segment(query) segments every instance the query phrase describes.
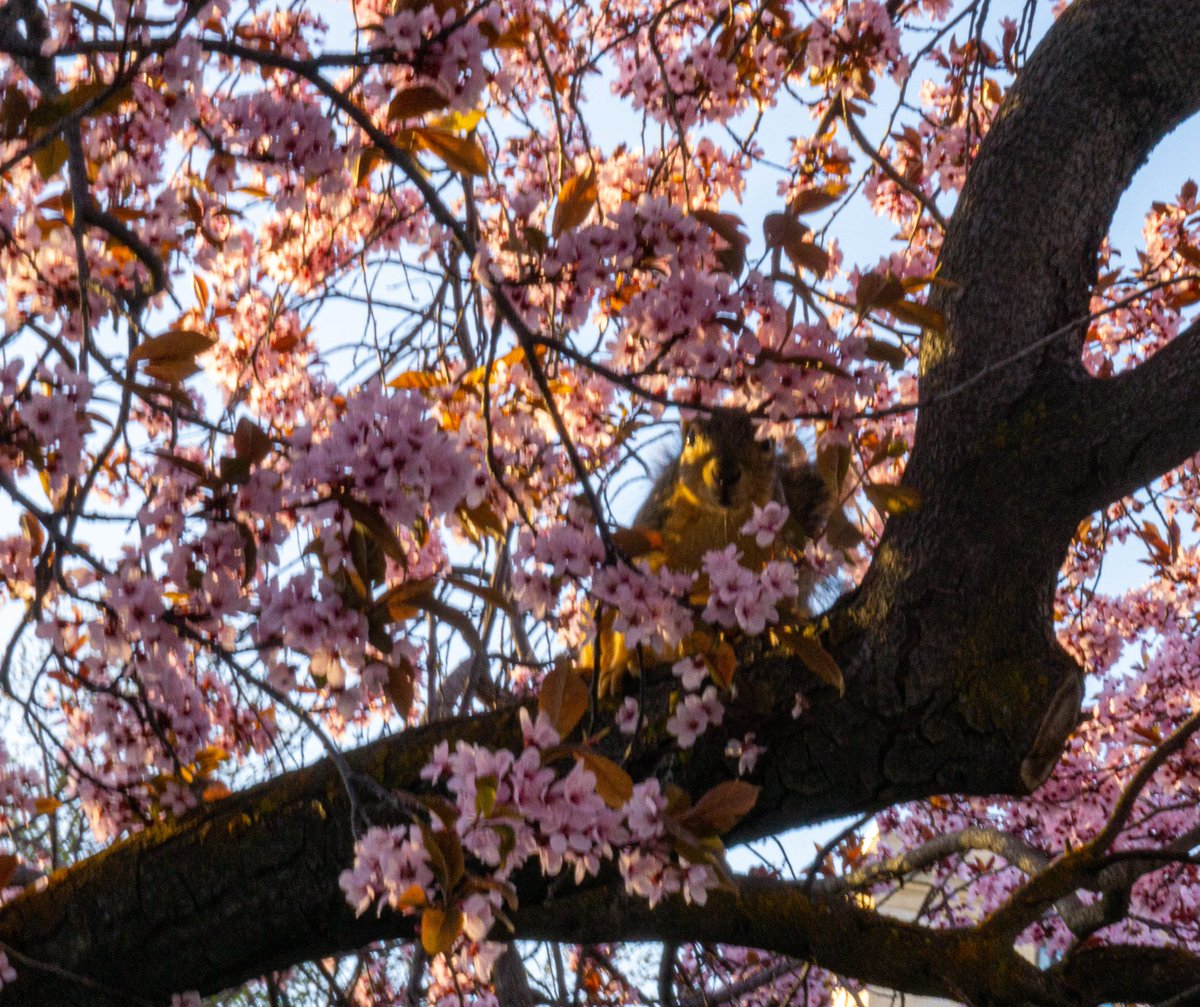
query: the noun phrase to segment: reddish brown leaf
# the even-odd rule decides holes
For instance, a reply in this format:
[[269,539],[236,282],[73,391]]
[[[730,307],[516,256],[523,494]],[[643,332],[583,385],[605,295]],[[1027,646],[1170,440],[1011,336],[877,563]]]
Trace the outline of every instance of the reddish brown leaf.
[[887,308],[904,297],[904,288],[902,282],[891,273],[881,274],[872,272],[861,275],[856,289],[855,300],[857,314],[861,317],[877,307]]
[[756,802],[760,788],[743,781],[734,780],[720,783],[699,798],[692,807],[678,818],[679,823],[699,837],[724,835],[746,814],[751,810]]
[[784,247],[784,251],[794,266],[808,269],[817,276],[824,276],[828,271],[830,263],[829,255],[823,249],[811,242],[805,241],[789,241]]
[[614,545],[630,558],[636,558],[652,552],[659,551],[663,548],[664,540],[661,533],[650,529],[634,528],[616,528],[611,536]]
[[414,670],[410,662],[405,658],[401,656],[388,666],[388,677],[385,689],[387,695],[400,717],[407,717],[412,707],[414,700]]
[[47,796],[35,798],[34,805],[34,809],[35,815],[42,815],[52,813],[62,805],[62,802],[56,798]]
[[234,451],[236,456],[246,460],[253,464],[257,464],[269,453],[273,446],[271,439],[265,432],[252,421],[243,416],[239,421],[235,430],[234,439]]
[[442,110],[449,104],[449,100],[439,89],[426,85],[420,85],[398,92],[389,103],[387,118],[392,121],[418,117],[434,111]]
[[798,221],[794,216],[784,213],[774,212],[765,216],[763,222],[763,233],[765,242],[768,248],[783,248],[790,242],[797,242],[802,241],[811,233],[809,228]]
[[788,211],[795,215],[803,215],[821,210],[837,202],[845,191],[845,186],[838,184],[832,184],[818,188],[804,190],[792,197],[788,204]]
[[6,887],[20,863],[19,859],[13,854],[4,854],[0,856],[0,888]]
[[732,685],[737,665],[736,655],[731,645],[723,640],[712,652],[708,662],[714,678],[727,691]]
[[844,693],[844,681],[840,667],[834,659],[815,637],[797,633],[789,634],[783,646],[787,651],[798,657],[812,673],[825,684],[837,689],[839,694]]
[[40,147],[32,154],[32,158],[39,173],[43,179],[49,181],[65,163],[68,155],[68,148],[66,142],[59,136]]

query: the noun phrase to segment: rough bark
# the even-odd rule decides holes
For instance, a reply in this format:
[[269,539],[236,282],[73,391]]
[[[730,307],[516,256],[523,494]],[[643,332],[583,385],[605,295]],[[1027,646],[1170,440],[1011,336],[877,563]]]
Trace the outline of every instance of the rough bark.
[[[940,274],[956,286],[938,295],[948,323],[944,334],[928,334],[922,351],[921,412],[907,482],[923,494],[919,512],[892,519],[862,586],[829,614],[826,643],[846,675],[846,697],[821,692],[797,660],[748,653],[725,727],[730,736],[753,729],[766,747],[759,804],[741,828],[744,837],[937,793],[1023,793],[1046,776],[1079,710],[1080,671],[1054,641],[1051,622],[1055,576],[1079,519],[1200,449],[1200,429],[1168,422],[1173,413],[1198,406],[1196,335],[1189,335],[1132,374],[1107,382],[1090,379],[1078,364],[1098,246],[1122,191],[1157,140],[1200,106],[1200,5],[1162,0],[1079,0],[1053,28],[1019,79],[981,149],[949,228]],[[325,763],[266,782],[176,825],[151,829],[59,875],[0,911],[0,939],[12,950],[21,978],[0,995],[0,1005],[127,1003],[38,967],[38,961],[155,1004],[182,988],[211,992],[270,969],[408,932],[411,923],[394,916],[354,918],[335,882],[350,860],[349,805],[335,770]],[[706,939],[756,943],[897,988],[997,1003],[1091,1003],[1123,998],[1142,965],[1159,998],[1199,982],[1195,960],[1179,954],[1088,951],[1114,968],[1108,985],[1097,967],[1039,976],[979,934],[933,933],[883,920],[850,906],[748,881],[742,904],[721,896],[707,909],[668,904],[654,914],[606,889],[572,896],[587,903],[546,902],[539,880],[524,878],[517,935],[550,939]],[[400,734],[349,755],[353,768],[387,787],[419,789],[418,770],[436,740],[461,738],[497,745],[516,741],[515,713],[507,712]],[[699,792],[732,772],[719,737],[702,746],[673,778]],[[810,690],[813,709],[797,722],[789,717],[796,690]],[[666,750],[639,752],[634,771],[652,772]]]

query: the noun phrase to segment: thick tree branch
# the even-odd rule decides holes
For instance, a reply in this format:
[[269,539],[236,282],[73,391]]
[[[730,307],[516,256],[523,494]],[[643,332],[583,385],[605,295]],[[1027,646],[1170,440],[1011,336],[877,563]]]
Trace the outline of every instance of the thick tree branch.
[[[1097,947],[1080,948],[1051,970],[1052,977],[1061,980],[1066,988],[1076,991],[1081,1004],[1134,1002],[1139,1003],[1157,1003],[1172,1000],[1172,1007],[1178,1007],[1195,1002],[1194,997],[1200,987],[1200,959],[1179,949],[1127,946]],[[1183,993],[1181,1001],[1173,999]]]
[[[907,992],[991,1005],[1070,1005],[1076,1007],[1119,1001],[1161,999],[1200,982],[1200,958],[1181,952],[1162,953],[1162,949],[1119,947],[1085,949],[1046,973],[1036,968],[1008,944],[992,941],[979,929],[931,929],[893,920],[843,900],[805,896],[803,884],[745,877],[738,878],[738,893],[715,892],[704,907],[688,906],[676,897],[652,911],[643,901],[600,889],[521,912],[516,923],[523,936],[555,940],[588,940],[694,940],[745,945],[779,953],[872,983]],[[1136,984],[1140,968],[1146,970],[1146,986],[1139,991]]]
[[1177,467],[1200,450],[1200,424],[1186,420],[1200,414],[1200,322],[1192,324],[1146,362],[1116,378],[1091,380],[1082,391],[1074,432],[1088,462],[1088,479],[1080,487],[1075,511],[1083,516],[1141,487],[1165,471]]

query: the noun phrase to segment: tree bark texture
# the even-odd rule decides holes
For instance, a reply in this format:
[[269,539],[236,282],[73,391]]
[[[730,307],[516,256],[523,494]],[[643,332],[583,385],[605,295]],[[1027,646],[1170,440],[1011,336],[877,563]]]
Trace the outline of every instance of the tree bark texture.
[[[1047,776],[1079,712],[1081,671],[1053,639],[1052,604],[1056,575],[1079,520],[1200,450],[1200,425],[1171,422],[1200,403],[1198,334],[1191,329],[1150,362],[1114,380],[1093,379],[1079,364],[1098,249],[1121,194],[1156,142],[1200,106],[1200,5],[1164,0],[1079,0],[1057,21],[1010,91],[971,171],[948,230],[934,305],[946,315],[945,333],[926,333],[921,356],[921,410],[906,482],[922,494],[919,511],[892,518],[863,583],[828,614],[824,640],[846,676],[845,697],[821,688],[796,658],[746,651],[721,737],[706,738],[672,776],[696,794],[734,773],[723,739],[753,730],[768,750],[759,767],[760,799],[736,839],[940,793],[1025,793]],[[354,916],[336,882],[351,860],[350,805],[338,773],[327,761],[264,783],[171,825],[152,828],[52,877],[0,911],[0,938],[19,972],[0,1005],[164,1004],[175,990],[212,992],[288,964],[411,933],[412,922],[393,914]],[[523,878],[516,936],[554,940],[701,939],[757,944],[894,988],[990,1003],[1096,1003],[1154,992],[1161,999],[1200,981],[1200,967],[1189,955],[1148,949],[1092,949],[1094,967],[1044,976],[979,934],[932,933],[778,883],[746,880],[741,902],[719,893],[706,908],[667,902],[652,912],[608,883],[551,897],[534,875]],[[351,768],[385,787],[420,791],[419,771],[437,740],[519,745],[516,712],[508,711],[404,732],[349,754]],[[653,772],[670,754],[665,747],[635,752],[633,775]],[[670,683],[648,678],[650,717],[664,710]],[[789,716],[798,690],[812,699],[803,718]]]

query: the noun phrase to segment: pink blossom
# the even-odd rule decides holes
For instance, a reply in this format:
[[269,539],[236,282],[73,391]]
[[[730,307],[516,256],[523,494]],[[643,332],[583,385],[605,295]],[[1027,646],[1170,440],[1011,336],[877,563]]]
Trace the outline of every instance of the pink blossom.
[[744,776],[752,773],[759,757],[766,751],[766,747],[755,744],[755,732],[749,732],[742,740],[730,739],[727,743],[725,753],[728,758],[736,758],[738,762],[738,776]]
[[615,722],[620,732],[627,735],[636,733],[640,718],[640,709],[636,700],[632,697],[626,697],[614,717]]
[[707,664],[700,656],[693,655],[676,662],[672,667],[672,671],[680,680],[685,690],[692,692],[698,689],[709,676],[709,669]]
[[686,694],[677,705],[674,712],[665,724],[668,732],[675,737],[681,749],[687,749],[693,746],[697,738],[711,726],[719,725],[723,717],[723,708],[718,698],[716,688],[710,685],[702,696],[692,693]]
[[754,537],[757,544],[761,547],[767,546],[775,539],[786,523],[789,513],[787,506],[774,501],[772,501],[761,507],[754,505],[752,517],[740,529],[741,534]]
[[523,738],[526,745],[538,748],[547,748],[558,743],[560,739],[559,734],[544,711],[539,711],[536,720],[532,720],[527,707],[522,707],[519,712],[519,718],[521,725]]

